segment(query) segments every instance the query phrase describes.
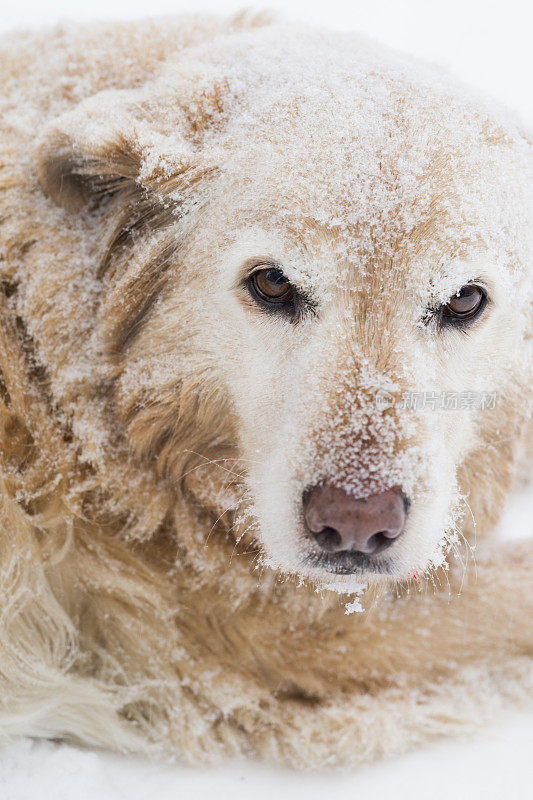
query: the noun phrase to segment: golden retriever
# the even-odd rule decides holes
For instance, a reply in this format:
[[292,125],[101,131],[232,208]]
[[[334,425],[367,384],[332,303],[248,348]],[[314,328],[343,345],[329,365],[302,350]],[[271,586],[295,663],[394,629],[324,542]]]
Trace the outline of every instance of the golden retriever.
[[532,700],[533,605],[531,544],[483,544],[509,493],[530,407],[531,142],[511,116],[437,70],[354,35],[326,33],[248,13],[228,19],[197,16],[13,34],[3,38],[0,131],[0,364],[1,370],[0,729],[4,735],[46,736],[198,763],[244,753],[299,766],[356,764],[480,722],[503,703]]

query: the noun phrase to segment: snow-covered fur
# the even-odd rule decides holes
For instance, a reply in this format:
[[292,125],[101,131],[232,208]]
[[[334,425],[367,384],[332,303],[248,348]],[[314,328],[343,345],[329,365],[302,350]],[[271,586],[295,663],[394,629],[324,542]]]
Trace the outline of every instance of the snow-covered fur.
[[[533,639],[532,544],[472,545],[495,524],[512,483],[515,458],[531,400],[529,370],[531,146],[515,121],[436,70],[353,35],[332,34],[244,13],[229,20],[194,17],[11,34],[1,44],[0,167],[0,365],[1,369],[0,728],[4,736],[22,734],[51,737],[197,762],[243,753],[296,765],[356,764],[481,721],[505,700],[531,700]],[[384,574],[337,575],[308,564],[300,506],[304,488],[326,478],[359,497],[399,485],[411,502],[405,533],[391,549]],[[295,322],[258,307],[245,285],[249,270],[262,263],[278,265],[306,299],[306,312]],[[467,331],[439,330],[432,313],[473,279],[488,288],[488,311]],[[427,391],[432,399],[420,409],[404,398]],[[440,398],[458,395],[458,408],[440,408]]]

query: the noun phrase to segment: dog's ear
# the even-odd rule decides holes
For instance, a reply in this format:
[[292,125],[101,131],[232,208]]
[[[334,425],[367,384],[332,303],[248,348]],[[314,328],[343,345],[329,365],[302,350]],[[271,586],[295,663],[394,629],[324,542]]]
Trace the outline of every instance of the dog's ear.
[[37,168],[39,182],[45,194],[72,214],[96,206],[102,201],[125,190],[151,192],[168,206],[173,199],[179,200],[179,190],[197,183],[199,175],[214,174],[215,168],[205,157],[202,140],[212,127],[219,124],[226,111],[226,99],[231,96],[227,80],[201,65],[192,62],[170,66],[165,74],[156,81],[145,84],[141,89],[107,90],[91,97],[57,119],[47,130],[38,147]]
[[40,184],[45,194],[56,203],[72,213],[79,212],[84,208],[114,194],[127,185],[137,182],[140,165],[140,158],[124,137],[120,135],[100,141],[97,146],[86,147],[83,143],[77,142],[61,131],[54,131],[40,148],[38,163],[38,172]]
[[[125,345],[163,286],[189,212],[196,207],[203,187],[218,170],[204,158],[200,133],[209,115],[201,105],[191,114],[189,107],[159,96],[149,87],[147,102],[135,91],[105,92],[92,98],[57,120],[47,132],[39,147],[37,165],[40,184],[46,195],[69,213],[79,215],[96,223],[99,262],[97,276],[107,279],[105,301],[102,306],[102,333],[112,349],[117,352]],[[216,103],[213,93],[204,92],[204,104]],[[168,108],[175,116],[169,122]]]
[[[37,159],[38,178],[44,193],[60,206],[72,213],[95,207],[102,201],[126,190],[157,190],[165,176],[181,174],[192,164],[192,148],[177,126],[172,142],[159,134],[156,124],[151,128],[144,115],[143,103],[136,101],[133,91],[102,92],[59,118],[47,131],[38,148]],[[173,169],[168,166],[171,160]]]

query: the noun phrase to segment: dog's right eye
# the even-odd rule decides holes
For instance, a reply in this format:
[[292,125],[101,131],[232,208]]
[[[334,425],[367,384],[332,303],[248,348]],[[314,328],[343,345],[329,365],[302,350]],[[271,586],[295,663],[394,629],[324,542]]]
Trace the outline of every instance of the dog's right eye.
[[292,286],[281,270],[275,267],[269,267],[267,268],[258,270],[251,275],[248,281],[249,288],[253,296],[261,302],[270,306],[286,306],[292,302],[294,298],[294,290]]

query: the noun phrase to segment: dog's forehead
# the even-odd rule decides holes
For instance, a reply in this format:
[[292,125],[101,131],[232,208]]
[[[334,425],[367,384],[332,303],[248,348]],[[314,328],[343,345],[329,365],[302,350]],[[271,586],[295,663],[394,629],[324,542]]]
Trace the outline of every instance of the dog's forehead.
[[[375,260],[392,259],[403,249],[438,250],[441,258],[452,252],[455,257],[470,247],[490,252],[494,261],[509,262],[511,251],[523,245],[525,143],[509,119],[494,115],[442,73],[354,37],[304,35],[299,43],[283,32],[274,37],[270,31],[232,54],[232,69],[227,75],[227,90],[231,96],[222,129],[215,128],[207,139],[223,165],[224,208],[243,224],[267,225],[272,219],[298,237],[301,230],[329,232],[329,245],[336,249],[337,266],[343,262],[368,269]],[[221,69],[225,56],[220,53],[215,68]]]

